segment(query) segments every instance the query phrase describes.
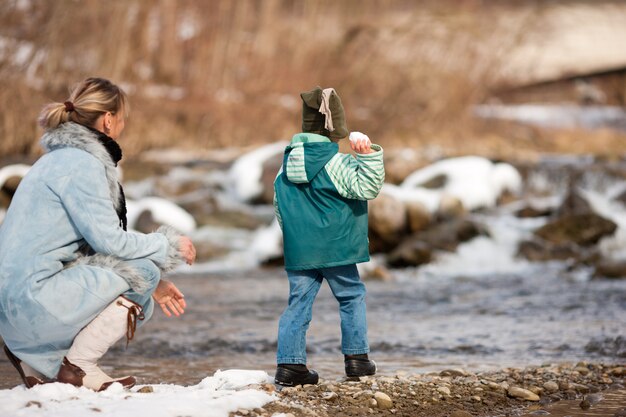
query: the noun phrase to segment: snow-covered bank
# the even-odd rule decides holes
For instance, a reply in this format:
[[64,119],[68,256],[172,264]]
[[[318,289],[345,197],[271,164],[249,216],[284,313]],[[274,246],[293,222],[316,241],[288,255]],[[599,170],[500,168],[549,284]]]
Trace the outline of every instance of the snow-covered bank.
[[626,129],[626,112],[621,107],[613,106],[597,106],[593,105],[581,106],[569,103],[556,104],[558,105],[544,104],[496,105],[479,105],[474,108],[474,113],[480,118],[517,121],[533,125],[552,128],[570,128],[581,127],[589,129],[594,129],[606,127],[622,130]]
[[142,387],[136,387],[127,392],[118,383],[101,393],[96,393],[85,388],[77,388],[71,385],[58,383],[37,386],[28,390],[22,385],[9,390],[0,390],[0,416],[23,417],[31,416],[66,417],[110,416],[115,417],[138,416],[165,417],[187,416],[192,417],[227,417],[229,413],[242,409],[251,409],[261,407],[275,398],[262,390],[250,388],[250,385],[268,383],[273,381],[264,371],[227,370],[217,372],[211,377],[204,378],[199,384],[193,386],[165,385],[150,385],[153,391],[148,393],[138,392]]

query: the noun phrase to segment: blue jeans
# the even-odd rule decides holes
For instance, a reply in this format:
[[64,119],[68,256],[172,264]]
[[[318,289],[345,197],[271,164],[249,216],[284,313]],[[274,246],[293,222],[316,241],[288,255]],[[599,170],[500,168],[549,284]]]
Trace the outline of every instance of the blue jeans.
[[356,265],[352,264],[343,266],[299,271],[287,270],[290,287],[288,306],[281,316],[279,323],[277,357],[277,364],[306,364],[306,333],[312,317],[312,306],[324,277],[328,282],[331,290],[340,305],[341,330],[342,338],[342,351],[344,355],[369,353],[369,347],[367,337],[366,307],[365,302],[366,288],[360,280]]

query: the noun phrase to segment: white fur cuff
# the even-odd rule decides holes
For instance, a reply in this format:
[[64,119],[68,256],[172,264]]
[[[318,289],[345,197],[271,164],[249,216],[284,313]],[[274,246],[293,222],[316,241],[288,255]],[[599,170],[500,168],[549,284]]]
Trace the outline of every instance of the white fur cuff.
[[162,265],[159,266],[162,272],[168,272],[172,270],[177,266],[183,263],[184,260],[180,251],[180,238],[183,236],[178,231],[171,227],[166,225],[162,225],[155,232],[165,235],[169,243],[166,262]]

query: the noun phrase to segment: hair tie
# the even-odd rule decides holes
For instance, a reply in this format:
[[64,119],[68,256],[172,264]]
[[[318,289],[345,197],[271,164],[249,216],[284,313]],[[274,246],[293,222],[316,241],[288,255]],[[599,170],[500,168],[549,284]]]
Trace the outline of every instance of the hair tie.
[[64,101],[65,110],[67,113],[71,112],[75,110],[74,105],[71,101],[66,101],[65,103]]

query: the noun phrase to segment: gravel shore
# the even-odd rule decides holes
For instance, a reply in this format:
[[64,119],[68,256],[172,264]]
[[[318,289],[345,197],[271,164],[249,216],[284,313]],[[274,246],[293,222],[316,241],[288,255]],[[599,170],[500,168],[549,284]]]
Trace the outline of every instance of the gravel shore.
[[[400,373],[393,377],[386,376],[364,377],[359,380],[321,380],[319,385],[279,389],[276,393],[277,400],[266,405],[263,409],[240,410],[230,416],[271,416],[277,413],[284,413],[287,417],[296,416],[368,416],[455,417],[520,415],[522,409],[535,410],[534,414],[542,415],[541,408],[557,401],[578,399],[582,410],[597,405],[602,399],[601,392],[608,390],[623,390],[626,379],[626,366],[579,363],[574,365],[551,365],[518,369],[510,368],[494,372],[473,373],[460,369],[451,369],[436,373],[412,375]],[[260,388],[274,392],[276,387],[271,383]],[[626,416],[626,408],[614,411],[616,416]]]

